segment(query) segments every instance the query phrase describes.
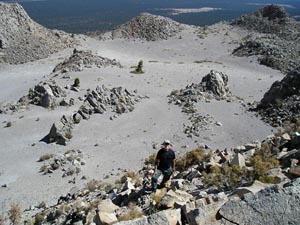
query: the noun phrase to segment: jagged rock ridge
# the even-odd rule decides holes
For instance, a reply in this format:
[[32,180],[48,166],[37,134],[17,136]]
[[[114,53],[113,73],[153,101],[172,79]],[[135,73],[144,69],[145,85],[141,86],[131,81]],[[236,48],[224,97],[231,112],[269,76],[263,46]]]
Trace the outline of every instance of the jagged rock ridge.
[[297,38],[300,30],[300,24],[286,12],[282,6],[276,5],[268,5],[257,11],[249,14],[243,15],[239,18],[231,22],[232,25],[237,25],[241,27],[261,33],[275,34],[280,37],[285,39],[290,40]]
[[14,3],[0,3],[0,63],[4,62],[12,64],[18,64],[45,58],[51,54],[60,50],[73,46],[75,43],[74,39],[68,34],[61,31],[47,29],[33,21],[27,14],[21,5]]
[[162,39],[167,39],[170,37],[174,36],[182,30],[186,25],[181,24],[170,19],[165,17],[154,15],[147,13],[142,13],[128,22],[118,27],[112,31],[112,38],[123,38],[130,39],[134,38],[141,39],[149,41],[161,40]]
[[273,5],[269,5],[257,11],[257,12],[242,16],[238,19],[233,21],[231,24],[253,31],[260,33],[259,36],[251,34],[241,42],[241,45],[233,51],[233,54],[240,56],[244,56],[259,55],[258,61],[262,64],[281,71],[285,73],[292,70],[299,65],[300,53],[300,23],[296,21],[291,17],[288,14],[281,6]]

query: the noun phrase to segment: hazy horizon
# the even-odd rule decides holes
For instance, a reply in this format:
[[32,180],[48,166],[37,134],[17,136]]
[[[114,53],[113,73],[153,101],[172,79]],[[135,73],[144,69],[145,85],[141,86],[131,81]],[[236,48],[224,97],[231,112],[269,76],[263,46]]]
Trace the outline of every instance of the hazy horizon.
[[[147,0],[72,0],[24,0],[16,1],[6,0],[2,2],[19,2],[24,8],[32,19],[48,28],[62,30],[73,33],[85,33],[91,31],[103,31],[112,29],[136,16],[142,12],[146,12],[169,17],[179,22],[194,25],[202,26],[209,25],[224,20],[230,20],[238,17],[243,14],[257,10],[267,4],[278,4],[283,5],[288,12],[294,16],[300,15],[300,5],[299,1],[293,0],[269,0],[271,1],[262,0],[258,1],[246,0],[193,0],[163,0],[159,1]],[[184,9],[184,13],[178,13],[178,9]],[[209,8],[213,10],[204,10],[201,8]]]

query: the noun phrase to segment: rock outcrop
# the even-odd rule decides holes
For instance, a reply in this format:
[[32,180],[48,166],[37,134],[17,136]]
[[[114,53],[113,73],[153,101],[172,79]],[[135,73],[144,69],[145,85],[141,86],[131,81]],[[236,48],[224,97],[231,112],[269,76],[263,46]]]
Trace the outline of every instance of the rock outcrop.
[[113,60],[93,54],[91,51],[86,51],[74,49],[72,55],[67,59],[64,62],[60,63],[54,68],[53,73],[62,72],[62,73],[69,72],[75,72],[82,71],[84,67],[88,67],[95,66],[99,68],[103,67],[112,66],[116,66],[121,67],[120,63],[118,62],[114,59]]
[[263,224],[267,225],[280,224],[284,225],[291,224],[295,225],[299,223],[300,217],[300,204],[299,200],[300,196],[300,180],[299,178],[287,184],[282,187],[278,186],[274,186],[270,188],[263,190],[255,195],[245,195],[243,200],[233,200],[229,201],[222,206],[219,212],[221,216],[225,218],[234,224]]
[[257,11],[257,12],[242,16],[238,19],[234,21],[230,24],[241,27],[250,31],[258,32],[259,34],[250,33],[248,37],[243,40],[239,47],[234,50],[233,53],[238,56],[245,56],[258,55],[258,61],[262,64],[281,71],[285,73],[292,70],[299,65],[299,56],[300,45],[299,43],[300,23],[296,21],[284,11],[283,7],[275,5],[269,5]]
[[96,114],[102,114],[108,111],[112,111],[115,115],[109,118],[112,120],[121,114],[130,112],[134,110],[134,105],[142,99],[147,97],[139,95],[137,95],[136,91],[130,92],[122,87],[117,87],[109,89],[103,85],[98,87],[94,90],[88,91],[82,105],[79,108],[72,116],[67,117],[63,116],[60,121],[54,123],[51,128],[49,134],[42,140],[48,143],[56,142],[57,144],[64,145],[72,138],[72,130],[75,124],[79,124],[82,119],[89,120],[91,115]]
[[18,64],[45,58],[51,54],[63,49],[74,46],[75,40],[70,35],[60,31],[46,29],[32,20],[27,14],[21,5],[14,3],[0,3],[0,63]]
[[297,37],[300,30],[300,24],[295,21],[293,17],[292,17],[286,12],[282,6],[276,5],[268,5],[253,13],[243,15],[239,18],[231,22],[232,25],[237,25],[246,29],[255,31],[261,33],[267,33],[274,34],[285,39],[293,39]]
[[228,76],[224,73],[213,70],[211,70],[210,73],[203,77],[200,83],[197,84],[193,83],[187,86],[183,89],[177,90],[173,90],[168,97],[169,99],[169,103],[174,103],[182,108],[182,112],[190,114],[189,121],[192,123],[189,125],[184,125],[184,131],[188,137],[197,136],[201,129],[205,129],[206,125],[210,124],[214,119],[209,115],[203,115],[197,112],[195,105],[197,102],[204,101],[209,102],[214,99],[219,101],[222,100],[231,101],[235,99],[232,95],[229,89],[228,84]]
[[[300,154],[298,150],[300,146],[300,133],[290,131],[279,135],[271,136],[261,143],[256,142],[237,147],[233,150],[227,149],[223,151],[218,150],[214,151],[209,148],[207,153],[202,149],[196,149],[177,159],[177,171],[171,183],[153,193],[149,194],[153,165],[146,163],[142,169],[136,173],[125,171],[123,176],[113,184],[107,184],[94,180],[89,181],[84,189],[72,191],[65,196],[59,198],[57,205],[50,207],[44,207],[42,212],[44,224],[50,223],[59,225],[64,224],[106,224],[115,223],[120,225],[165,224],[186,224],[197,225],[201,224],[218,225],[225,224],[229,225],[238,224],[296,224],[299,220],[299,206],[300,182],[299,173],[295,173],[296,169],[300,172],[298,163],[300,159]],[[251,150],[255,150],[246,166],[230,165],[235,153],[244,155]],[[81,152],[66,152],[63,158],[79,167]],[[44,169],[52,171],[52,164]],[[45,161],[47,166],[47,162],[53,162],[52,158]],[[283,178],[277,180],[274,176]],[[53,159],[60,158],[53,155]],[[255,179],[270,183],[263,183]]]
[[150,41],[154,41],[158,40],[167,39],[176,35],[187,26],[174,21],[168,18],[147,13],[142,13],[128,22],[118,27],[112,31],[112,38],[139,39]]
[[262,116],[264,120],[268,122],[274,126],[281,126],[286,121],[290,121],[295,122],[300,116],[300,66],[294,70],[288,73],[281,81],[277,81],[273,83],[270,89],[265,94],[263,98],[255,110],[257,110]]

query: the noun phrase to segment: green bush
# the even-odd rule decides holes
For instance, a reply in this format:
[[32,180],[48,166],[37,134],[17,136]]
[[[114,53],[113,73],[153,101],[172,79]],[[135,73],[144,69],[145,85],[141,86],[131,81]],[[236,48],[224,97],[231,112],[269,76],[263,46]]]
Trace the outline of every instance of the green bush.
[[133,71],[131,71],[131,73],[138,74],[143,74],[144,73],[143,68],[143,62],[141,59],[138,63],[138,65],[131,68],[135,68],[135,70]]
[[79,87],[80,83],[80,79],[79,78],[75,78],[74,81],[73,87],[74,86],[75,87]]

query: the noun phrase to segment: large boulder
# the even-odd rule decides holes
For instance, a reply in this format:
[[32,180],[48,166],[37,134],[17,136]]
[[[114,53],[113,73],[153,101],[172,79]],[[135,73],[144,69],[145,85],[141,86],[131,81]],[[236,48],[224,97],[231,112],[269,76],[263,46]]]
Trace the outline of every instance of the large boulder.
[[67,119],[64,115],[59,121],[54,123],[51,128],[49,133],[47,136],[47,140],[45,140],[49,143],[55,142],[60,145],[66,145],[66,142],[72,138],[72,134],[73,124],[71,121],[71,119]]
[[212,92],[214,96],[219,98],[226,97],[229,91],[229,89],[227,85],[228,83],[228,76],[225,74],[224,73],[213,70],[212,70],[202,79],[201,83],[204,88],[204,91],[208,92]]
[[115,224],[116,225],[180,225],[181,223],[181,216],[180,209],[176,209],[178,210],[167,210],[161,211],[157,213],[151,215],[147,217],[140,218],[129,221],[120,222]]
[[282,187],[278,185],[265,189],[255,195],[245,195],[243,200],[231,200],[227,202],[223,205],[219,211],[220,215],[227,220],[235,224],[257,224],[272,225],[276,224],[287,225],[295,225],[299,224],[300,218],[300,179],[295,179]]

